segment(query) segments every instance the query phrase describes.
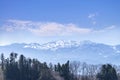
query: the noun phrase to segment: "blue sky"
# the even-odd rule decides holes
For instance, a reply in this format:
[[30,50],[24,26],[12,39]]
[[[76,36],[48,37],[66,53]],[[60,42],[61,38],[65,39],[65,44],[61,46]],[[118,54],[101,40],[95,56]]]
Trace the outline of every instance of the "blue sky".
[[120,1],[118,0],[68,0],[1,0],[0,3],[0,45],[4,45],[14,43],[27,43],[36,42],[43,43],[51,41],[62,40],[73,40],[77,41],[90,40],[96,42],[114,45],[120,44],[120,35],[119,37],[120,31]]

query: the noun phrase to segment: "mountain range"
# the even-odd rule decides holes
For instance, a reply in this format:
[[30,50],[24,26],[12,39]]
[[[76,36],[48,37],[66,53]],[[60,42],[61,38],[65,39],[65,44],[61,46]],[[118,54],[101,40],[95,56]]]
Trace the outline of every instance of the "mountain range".
[[6,57],[7,57],[9,53],[14,52],[19,53],[17,54],[22,54],[28,57],[32,58],[36,58],[40,60],[42,62],[50,62],[55,63],[59,62],[63,63],[67,61],[67,60],[74,61],[78,61],[90,63],[95,64],[100,64],[107,63],[116,64],[120,64],[120,45],[116,45],[112,46],[113,45],[108,45],[101,43],[97,43],[89,41],[70,41],[58,40],[60,41],[56,41],[45,43],[46,44],[32,43],[28,44],[24,43],[16,43],[8,45],[2,46],[0,46],[0,53],[4,53]]

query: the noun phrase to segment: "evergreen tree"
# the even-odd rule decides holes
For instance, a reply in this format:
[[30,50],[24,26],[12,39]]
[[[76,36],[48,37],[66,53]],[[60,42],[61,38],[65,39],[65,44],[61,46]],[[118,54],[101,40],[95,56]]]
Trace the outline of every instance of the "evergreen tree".
[[100,80],[118,80],[115,68],[110,65],[111,64],[105,64],[107,65],[102,65],[101,71],[97,74],[97,78]]
[[17,54],[12,52],[10,55],[10,60],[9,58],[7,59],[6,60],[4,73],[5,77],[5,80],[19,80],[19,75],[18,62],[16,62]]
[[2,52],[1,57],[1,69],[4,70],[4,62],[5,58],[4,60],[4,54]]
[[66,80],[74,80],[73,77],[73,76],[70,71],[70,65],[68,60],[67,63],[60,65],[60,63],[58,63],[57,67],[55,64],[55,71],[59,72],[60,76],[64,78]]
[[[22,55],[20,55],[20,57],[17,62],[17,59],[16,61],[17,55],[16,53],[11,53],[9,59],[8,57],[5,61],[5,67],[4,74],[5,72],[4,76],[5,74],[5,80],[40,80],[38,79],[42,80],[49,80],[47,79],[51,80],[55,80],[51,74],[50,71],[50,69],[48,68],[46,63],[41,63],[36,59],[25,59],[27,58]],[[41,79],[40,78],[41,76]]]
[[25,60],[26,60],[24,56],[22,55],[21,54],[19,59],[19,63],[18,67],[19,65],[20,76],[20,80],[25,80],[25,74],[26,76],[25,69]]

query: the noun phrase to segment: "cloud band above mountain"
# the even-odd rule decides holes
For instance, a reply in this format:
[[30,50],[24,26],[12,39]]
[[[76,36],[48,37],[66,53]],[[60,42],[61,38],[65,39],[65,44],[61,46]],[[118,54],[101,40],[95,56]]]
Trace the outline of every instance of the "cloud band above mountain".
[[91,32],[91,29],[85,28],[80,28],[74,24],[70,23],[71,24],[62,24],[54,22],[44,22],[46,23],[38,22],[27,21],[15,20],[8,20],[8,23],[2,26],[2,29],[7,31],[10,32],[17,30],[26,30],[31,32],[37,35],[42,36],[56,36],[54,35],[59,36],[67,35],[78,34],[85,34]]
[[91,33],[104,31],[106,30],[115,28],[115,26],[113,25],[104,29],[100,30],[95,30],[88,28],[83,28],[79,27],[76,25],[71,23],[67,24],[62,24],[54,22],[36,22],[30,21],[14,20],[8,20],[7,23],[4,24],[0,29],[3,30],[7,31],[8,32],[12,32],[18,30],[25,30],[31,32],[36,35],[41,36],[64,36],[68,35],[83,34],[87,34]]

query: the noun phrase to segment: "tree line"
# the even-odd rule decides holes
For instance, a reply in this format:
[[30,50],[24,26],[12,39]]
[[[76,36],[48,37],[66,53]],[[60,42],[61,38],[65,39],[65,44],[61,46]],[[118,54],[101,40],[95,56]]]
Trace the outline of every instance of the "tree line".
[[0,70],[0,80],[120,80],[120,68],[119,66],[111,65],[112,64],[95,65],[84,63],[79,62],[75,61],[72,62],[68,61],[66,63],[62,64],[58,63],[53,65],[52,63],[48,64],[46,62],[42,63],[36,59],[27,58],[23,55],[18,56],[18,54],[13,52],[11,53],[10,54],[8,58],[5,58],[3,53],[2,55],[1,53],[1,58],[0,65],[1,69]]

